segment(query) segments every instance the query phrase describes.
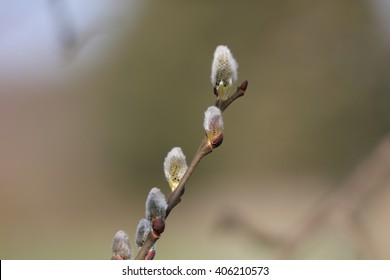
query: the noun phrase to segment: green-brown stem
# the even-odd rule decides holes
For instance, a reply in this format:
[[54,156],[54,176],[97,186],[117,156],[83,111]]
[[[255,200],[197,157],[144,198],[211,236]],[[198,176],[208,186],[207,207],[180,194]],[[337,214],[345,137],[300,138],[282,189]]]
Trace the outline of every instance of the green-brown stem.
[[[166,219],[170,213],[176,205],[180,203],[182,195],[184,194],[185,186],[192,174],[198,164],[203,157],[212,152],[212,148],[207,138],[208,137],[204,137],[186,172],[180,182],[176,188],[169,196],[167,200],[168,206],[166,212]],[[233,95],[226,100],[216,100],[215,106],[219,108],[222,112],[228,108],[235,100],[244,95],[248,84],[245,80],[237,89]],[[147,254],[159,238],[155,236],[150,232],[144,244],[140,249],[135,259],[138,260],[144,260]]]

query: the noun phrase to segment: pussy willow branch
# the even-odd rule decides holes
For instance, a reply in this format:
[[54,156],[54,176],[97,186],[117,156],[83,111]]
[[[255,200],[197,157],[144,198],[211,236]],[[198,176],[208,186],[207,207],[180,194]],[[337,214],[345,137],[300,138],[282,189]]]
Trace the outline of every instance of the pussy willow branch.
[[[183,177],[176,188],[169,196],[167,200],[168,206],[166,212],[166,218],[167,218],[175,206],[180,203],[182,195],[183,195],[185,190],[185,186],[188,181],[193,173],[196,167],[203,157],[212,152],[212,149],[208,142],[207,136],[202,141],[187,170]],[[245,81],[236,89],[235,93],[226,100],[216,100],[215,106],[219,108],[222,112],[226,110],[232,103],[240,97],[244,95],[247,88],[248,83],[249,82]],[[150,232],[143,246],[139,250],[135,260],[144,260],[147,254],[152,247],[159,238]]]

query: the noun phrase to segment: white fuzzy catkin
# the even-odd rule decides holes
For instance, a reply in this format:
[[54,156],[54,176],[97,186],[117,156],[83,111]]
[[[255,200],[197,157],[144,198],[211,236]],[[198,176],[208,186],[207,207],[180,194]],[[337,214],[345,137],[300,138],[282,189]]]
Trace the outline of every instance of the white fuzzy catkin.
[[165,219],[167,206],[168,206],[164,195],[158,188],[154,187],[150,191],[146,201],[146,218],[151,221],[156,218],[160,218]]
[[129,241],[129,237],[125,231],[119,230],[114,236],[112,243],[112,249],[113,257],[118,256],[126,260],[131,258],[132,251],[131,246]]
[[142,247],[149,233],[152,228],[151,223],[150,221],[144,218],[142,218],[139,222],[138,226],[137,227],[135,238],[135,241],[138,247]]
[[229,48],[223,45],[218,45],[214,53],[214,56],[212,64],[211,73],[211,82],[214,87],[230,87],[237,79],[237,74],[238,64],[234,58]]
[[205,111],[204,124],[204,128],[209,139],[210,139],[222,133],[224,128],[222,115],[221,110],[215,106],[211,106]]
[[184,175],[188,168],[185,156],[180,147],[174,147],[167,155],[164,161],[164,173],[167,180],[172,190],[173,191],[177,186]]

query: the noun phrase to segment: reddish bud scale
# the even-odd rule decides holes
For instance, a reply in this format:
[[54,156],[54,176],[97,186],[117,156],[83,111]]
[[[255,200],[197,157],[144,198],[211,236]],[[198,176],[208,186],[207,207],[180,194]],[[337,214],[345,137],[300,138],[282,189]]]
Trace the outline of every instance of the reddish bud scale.
[[153,231],[158,237],[164,232],[165,228],[165,222],[162,218],[158,218],[154,220],[153,219],[152,226]]
[[214,95],[218,97],[218,91],[217,87],[214,87],[213,89]]
[[213,138],[211,142],[210,142],[213,149],[218,147],[222,144],[223,140],[223,133],[220,134],[214,138]]
[[153,260],[155,256],[156,252],[155,253],[155,249],[151,249],[147,254],[145,257],[145,260]]
[[240,88],[242,91],[246,91],[248,85],[248,81],[246,80],[241,83]]

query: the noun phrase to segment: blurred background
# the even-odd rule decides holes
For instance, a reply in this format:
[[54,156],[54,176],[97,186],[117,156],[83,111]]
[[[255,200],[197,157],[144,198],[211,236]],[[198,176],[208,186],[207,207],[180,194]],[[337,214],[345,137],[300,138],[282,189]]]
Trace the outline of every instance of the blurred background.
[[66,0],[2,0],[0,4],[0,259],[109,259],[111,255],[111,239],[118,229],[128,232],[135,252],[134,233],[139,220],[144,214],[144,203],[150,189],[157,185],[167,196],[170,191],[163,174],[163,160],[171,147],[180,146],[190,161],[203,137],[203,111],[215,101],[210,80],[211,61],[216,45],[228,45],[239,64],[238,83],[249,80],[248,92],[224,113],[225,136],[223,145],[202,161],[188,183],[182,202],[171,213],[164,233],[157,246],[157,259],[331,259],[390,258],[390,152],[387,136],[390,126],[390,0],[290,1],[184,1]]

